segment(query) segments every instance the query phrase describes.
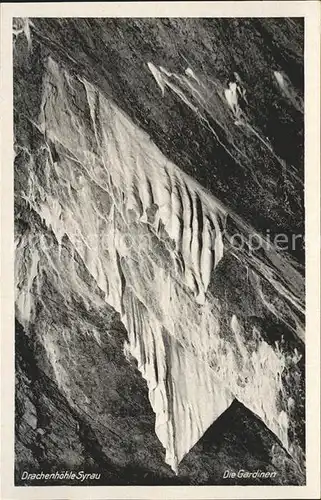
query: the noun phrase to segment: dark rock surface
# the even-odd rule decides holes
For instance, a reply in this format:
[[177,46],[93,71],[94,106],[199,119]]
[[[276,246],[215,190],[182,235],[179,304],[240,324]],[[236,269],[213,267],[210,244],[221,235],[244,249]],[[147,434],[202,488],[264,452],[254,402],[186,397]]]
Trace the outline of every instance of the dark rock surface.
[[[15,212],[17,309],[16,336],[16,399],[15,484],[45,484],[21,479],[22,472],[81,470],[102,474],[93,484],[177,485],[182,484],[304,484],[305,414],[304,372],[304,249],[302,241],[279,252],[266,246],[252,253],[248,247],[236,253],[227,236],[237,233],[304,235],[303,144],[304,133],[303,94],[303,21],[299,19],[60,19],[35,18],[31,20],[31,41],[22,33],[14,39]],[[276,407],[266,419],[282,429],[278,416],[287,413],[289,449],[256,414],[231,395],[232,403],[213,423],[179,463],[177,476],[165,461],[165,451],[155,432],[155,414],[151,407],[149,387],[139,368],[140,363],[123,348],[129,337],[121,313],[109,302],[90,259],[83,256],[72,235],[60,230],[71,213],[76,227],[88,211],[87,231],[96,230],[90,207],[109,215],[115,193],[103,189],[78,162],[82,154],[98,155],[95,135],[101,139],[109,124],[102,120],[105,97],[123,111],[178,168],[197,182],[227,209],[224,255],[210,275],[206,298],[215,310],[222,337],[235,349],[238,328],[249,361],[262,352],[259,369],[268,372],[274,352],[282,367],[279,380],[271,382],[271,393],[277,385]],[[155,270],[153,258],[171,273],[170,238],[165,229],[152,249],[151,266],[145,248],[132,251],[137,262],[136,276],[148,290],[148,280]],[[224,92],[237,73],[244,94],[236,114],[228,107]],[[275,479],[223,479],[224,470],[276,471]],[[130,259],[116,254],[123,297],[135,286],[129,279]],[[94,121],[82,79],[97,88]],[[196,218],[200,234],[204,228],[204,199],[200,199],[191,218]],[[80,204],[83,175],[88,194],[88,209]],[[131,232],[145,235],[145,225],[132,223]],[[236,365],[242,378],[246,359],[238,356]],[[41,112],[48,120],[48,130],[41,130]],[[148,206],[148,217],[153,221],[157,205]],[[170,344],[164,360],[175,359]],[[58,141],[59,129],[66,138],[66,145]],[[174,342],[163,324],[162,335]],[[46,484],[80,484],[62,480]],[[57,95],[67,95],[61,107]],[[79,126],[79,145],[73,142]],[[231,322],[236,316],[237,326],[231,329]],[[108,282],[112,274],[111,267],[106,273]],[[192,68],[193,78],[185,72]],[[86,234],[76,236],[86,241]],[[221,356],[229,349],[224,345]]]
[[[124,398],[118,400],[112,407],[113,428],[94,424],[94,419],[80,409],[72,409],[55,382],[35,362],[35,351],[41,351],[41,346],[34,346],[18,322],[16,324],[16,460],[15,485],[42,485],[43,481],[30,481],[21,479],[23,471],[51,473],[73,470],[101,474],[100,479],[83,481],[82,485],[105,484],[120,485],[137,485],[276,484],[297,484],[298,478],[304,483],[304,475],[293,462],[280,443],[259,419],[237,401],[212,425],[181,463],[178,477],[164,462],[164,452],[154,433],[154,415],[147,399],[147,389],[135,366],[119,356],[120,350],[110,354],[110,343],[101,349],[86,345],[86,349],[95,357],[96,383],[92,388],[92,406],[97,412],[97,407],[103,400],[100,394],[103,385],[109,397],[110,372],[122,385]],[[267,479],[222,479],[225,471],[258,470],[265,472],[277,472],[276,477]],[[88,370],[93,364],[82,361],[77,377],[88,380]],[[80,485],[78,480],[48,480],[45,485]],[[106,361],[107,355],[114,366],[113,371]]]
[[[62,19],[33,19],[35,35],[52,55],[77,74],[81,74],[103,91],[141,127],[146,131],[164,154],[197,180],[258,230],[303,234],[303,148],[304,132],[303,97],[304,93],[303,64],[304,35],[303,20],[299,19],[168,19],[164,20],[148,19],[87,19],[82,21]],[[196,114],[168,87],[164,98],[147,65],[148,61],[178,75],[184,75],[186,67],[191,67],[205,87],[203,108],[192,96],[191,102],[199,106],[200,114]],[[237,72],[244,83],[248,102],[246,113],[250,124],[272,147],[272,152],[253,134],[237,129],[216,93],[222,95],[232,72]],[[273,75],[274,70],[284,72],[290,80],[290,97],[281,92]],[[303,262],[302,247],[293,252]],[[205,127],[201,114],[209,123]],[[217,137],[208,128],[213,128]]]

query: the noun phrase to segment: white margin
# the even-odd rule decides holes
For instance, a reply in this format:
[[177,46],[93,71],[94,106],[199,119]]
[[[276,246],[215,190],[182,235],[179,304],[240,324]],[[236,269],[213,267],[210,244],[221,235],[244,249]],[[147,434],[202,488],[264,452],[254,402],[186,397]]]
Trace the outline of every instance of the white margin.
[[[265,1],[209,2],[178,2],[50,3],[14,3],[1,5],[1,211],[1,392],[1,446],[2,500],[26,499],[151,499],[261,499],[320,499],[320,241],[320,23],[321,2],[317,1]],[[306,217],[306,268],[307,340],[306,344],[307,392],[307,486],[129,486],[91,487],[87,486],[17,487],[13,486],[14,404],[14,321],[13,254],[13,108],[12,85],[12,39],[11,26],[13,17],[305,17],[305,187]]]

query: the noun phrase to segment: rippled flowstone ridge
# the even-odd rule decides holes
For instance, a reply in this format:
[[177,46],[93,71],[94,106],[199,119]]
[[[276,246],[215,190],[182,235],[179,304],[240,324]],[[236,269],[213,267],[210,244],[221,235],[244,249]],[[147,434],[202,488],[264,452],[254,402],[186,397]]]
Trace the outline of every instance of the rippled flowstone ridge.
[[[214,484],[305,484],[304,223],[304,183],[303,20],[293,19],[58,19],[14,19],[13,34],[15,171],[16,397],[15,484]],[[23,471],[52,473],[65,470],[96,472],[99,480],[24,480]],[[275,236],[283,234],[283,246],[276,244]]]

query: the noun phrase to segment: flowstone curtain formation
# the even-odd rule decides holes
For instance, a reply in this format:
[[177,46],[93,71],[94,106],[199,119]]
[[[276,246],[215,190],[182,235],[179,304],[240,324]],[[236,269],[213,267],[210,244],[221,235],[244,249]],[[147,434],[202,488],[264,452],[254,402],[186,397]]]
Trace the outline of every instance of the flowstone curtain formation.
[[52,478],[52,484],[305,484],[304,435],[304,328],[303,49],[303,23],[298,19],[38,19],[16,19],[14,25],[15,186],[16,372],[16,484],[48,484],[39,478],[23,477],[23,471],[88,471],[86,480]]

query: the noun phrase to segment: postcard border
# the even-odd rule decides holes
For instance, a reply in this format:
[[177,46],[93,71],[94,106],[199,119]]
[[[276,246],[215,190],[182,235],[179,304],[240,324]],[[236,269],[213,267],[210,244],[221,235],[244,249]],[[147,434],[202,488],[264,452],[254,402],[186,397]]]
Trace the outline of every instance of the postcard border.
[[[1,108],[2,112],[1,135],[1,277],[1,331],[2,337],[1,362],[1,400],[2,406],[1,433],[2,496],[3,500],[26,499],[135,499],[202,499],[263,498],[267,499],[282,498],[319,498],[320,492],[320,194],[320,21],[321,2],[317,1],[279,2],[267,1],[229,2],[125,2],[103,3],[18,3],[1,5]],[[13,146],[12,43],[11,23],[13,17],[305,17],[305,192],[306,214],[306,288],[307,330],[306,355],[307,379],[306,384],[307,418],[307,486],[181,486],[92,486],[17,487],[13,485],[14,401],[14,319],[13,252],[14,248],[13,233]]]

